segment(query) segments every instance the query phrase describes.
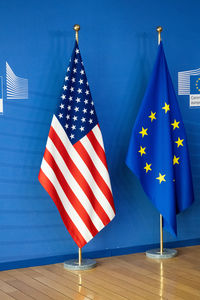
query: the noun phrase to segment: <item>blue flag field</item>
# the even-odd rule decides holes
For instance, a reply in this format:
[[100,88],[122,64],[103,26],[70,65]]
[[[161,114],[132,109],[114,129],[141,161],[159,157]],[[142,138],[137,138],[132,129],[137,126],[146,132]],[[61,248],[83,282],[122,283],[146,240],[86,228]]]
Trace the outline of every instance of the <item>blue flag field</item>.
[[163,227],[173,235],[177,235],[176,215],[190,206],[194,200],[192,180],[188,150],[185,131],[178,104],[164,53],[162,41],[158,47],[158,53],[150,81],[140,108],[132,133],[126,160],[127,165],[134,174],[139,178],[145,192],[159,212],[163,217]]

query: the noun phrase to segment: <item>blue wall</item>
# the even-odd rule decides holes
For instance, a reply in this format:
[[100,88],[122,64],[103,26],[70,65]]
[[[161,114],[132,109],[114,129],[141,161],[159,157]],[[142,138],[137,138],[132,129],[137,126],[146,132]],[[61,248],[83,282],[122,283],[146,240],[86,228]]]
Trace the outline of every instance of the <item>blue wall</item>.
[[[0,117],[0,265],[29,259],[76,254],[78,249],[64,226],[53,202],[39,183],[37,178],[45,146],[51,120],[60,92],[66,68],[74,43],[73,24],[78,23],[82,26],[79,37],[80,47],[87,75],[103,135],[117,214],[114,220],[87,245],[83,248],[84,252],[104,253],[110,249],[118,249],[118,253],[123,253],[123,248],[138,249],[144,245],[156,244],[159,240],[159,215],[145,195],[136,177],[129,171],[124,162],[132,127],[149,79],[157,50],[157,38],[156,27],[161,24],[164,29],[162,36],[169,67],[176,91],[177,87],[178,72],[200,67],[199,11],[200,1],[174,0],[163,1],[155,0],[107,0],[97,1],[91,0],[61,1],[33,0],[4,1],[0,1],[0,74],[4,80],[4,115]],[[192,207],[178,216],[178,235],[177,240],[165,232],[164,240],[168,242],[188,241],[192,239],[197,242],[200,235],[200,199],[199,195],[200,159],[200,109],[190,109],[188,96],[179,96],[178,99],[188,136],[195,192],[195,202]],[[5,90],[5,64],[6,60],[17,75],[29,79],[29,100],[7,100]]]

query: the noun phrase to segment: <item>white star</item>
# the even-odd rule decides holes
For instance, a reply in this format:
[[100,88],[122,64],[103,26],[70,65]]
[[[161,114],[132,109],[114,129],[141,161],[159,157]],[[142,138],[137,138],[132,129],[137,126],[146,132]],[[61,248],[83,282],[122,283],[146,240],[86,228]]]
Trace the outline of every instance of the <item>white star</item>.
[[64,104],[61,104],[60,107],[62,110],[64,108]]
[[59,113],[61,114],[58,115],[60,119],[63,118],[63,114]]
[[83,65],[83,61],[81,61],[82,66]]
[[94,110],[90,110],[90,114],[93,115],[94,114]]
[[89,123],[92,124],[93,122],[93,120],[91,119],[89,119]]
[[73,120],[76,121],[77,121],[77,116],[73,116]]
[[92,100],[91,103],[92,107],[94,104],[94,102]]
[[74,77],[73,77],[71,81],[74,82],[76,81]]
[[75,107],[74,109],[77,113],[79,111],[79,107]]
[[86,98],[84,101],[85,104],[88,104],[88,100]]
[[74,134],[71,134],[70,137],[72,140],[74,138]]
[[78,63],[78,59],[74,59],[74,63],[77,64]]
[[87,96],[89,94],[89,90],[86,90],[85,93]]
[[68,124],[65,124],[65,128],[68,129],[69,125],[68,127]]
[[64,90],[67,90],[67,86],[65,84],[63,87]]
[[73,131],[74,130],[76,129],[76,125],[72,125],[71,127]]
[[87,114],[87,109],[85,107],[83,110],[84,115],[86,112]]
[[67,76],[65,76],[65,81],[68,81],[69,79],[69,77]]
[[66,116],[67,120],[70,119],[70,115],[67,114]]
[[80,84],[83,84],[83,80],[81,78],[79,81]]
[[84,131],[84,127],[82,125],[80,128],[81,132]]
[[77,69],[75,67],[73,70],[73,73],[76,73],[77,71]]
[[67,70],[68,73],[70,71],[70,67],[68,67]]
[[70,90],[72,93],[74,91],[74,87],[71,87]]
[[71,106],[69,104],[67,108],[69,110],[71,110]]
[[80,73],[82,76],[84,74],[84,70],[81,70]]
[[64,100],[65,98],[66,100],[66,95],[62,94],[61,98]]
[[86,85],[89,85],[88,81],[87,80]]
[[72,101],[73,99],[73,97],[71,95],[69,98],[69,101]]
[[78,103],[80,102],[80,98],[77,97],[76,100],[77,104]]
[[79,53],[79,49],[78,49],[75,50],[77,55]]
[[79,94],[82,93],[82,89],[79,88],[77,91]]
[[86,122],[86,118],[84,117],[82,117],[81,120],[82,122]]

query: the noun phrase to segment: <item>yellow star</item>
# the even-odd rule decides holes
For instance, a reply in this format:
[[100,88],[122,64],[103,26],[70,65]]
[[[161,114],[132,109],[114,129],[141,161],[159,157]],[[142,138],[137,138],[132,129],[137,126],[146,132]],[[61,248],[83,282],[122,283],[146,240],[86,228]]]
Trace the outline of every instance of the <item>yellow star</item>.
[[165,110],[165,112],[166,114],[169,110],[170,112],[170,106],[169,108],[170,105],[165,102],[165,106],[161,108]]
[[167,174],[161,175],[161,173],[159,173],[159,177],[155,178],[158,179],[160,182],[159,183],[163,182],[162,181],[166,182],[165,178],[164,178],[166,175]]
[[147,164],[146,162],[146,166],[143,168],[146,170],[146,174],[148,171],[152,171],[151,166],[153,164]]
[[155,113],[156,115],[156,111],[154,114],[151,110],[151,115],[148,117],[151,119],[151,123],[155,118],[156,121]]
[[179,164],[179,161],[180,157],[176,157],[175,154],[173,160],[173,165],[178,164]]
[[142,134],[142,138],[145,136],[143,135],[148,135],[147,132],[148,128],[144,129],[142,126],[142,130],[138,133]]
[[174,142],[177,143],[177,147],[182,146],[183,146],[183,143],[184,139],[181,140],[178,136],[178,140]]
[[175,128],[179,128],[179,125],[180,121],[178,122],[177,123],[176,119],[174,119],[174,123],[171,123],[172,127],[173,125],[173,130],[175,130]]
[[146,154],[145,150],[146,148],[147,147],[142,148],[144,147],[140,146],[140,150],[137,152],[140,152],[141,156],[144,154]]

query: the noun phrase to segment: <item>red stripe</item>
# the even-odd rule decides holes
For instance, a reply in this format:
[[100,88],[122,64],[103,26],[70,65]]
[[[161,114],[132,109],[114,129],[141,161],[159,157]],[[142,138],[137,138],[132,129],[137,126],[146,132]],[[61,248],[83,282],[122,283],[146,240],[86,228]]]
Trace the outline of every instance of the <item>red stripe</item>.
[[78,168],[74,163],[65,148],[65,147],[59,137],[55,131],[53,127],[50,128],[49,136],[53,142],[66,164],[71,173],[75,179],[86,195],[90,202],[93,207],[93,208],[105,226],[106,225],[110,222],[110,220],[108,216],[96,198],[94,194],[89,185],[82,174],[81,173]]
[[98,231],[94,225],[90,217],[85,209],[82,205],[79,200],[74,193],[65,179],[54,158],[50,152],[46,149],[44,154],[44,158],[49,165],[53,170],[56,175],[57,179],[59,182],[65,194],[71,203],[74,208],[77,212],[85,224],[92,235],[93,236],[95,236],[98,232]]
[[105,153],[104,149],[102,147],[98,141],[92,130],[87,134],[87,136],[91,143],[95,151],[99,157],[106,168],[108,171],[107,165]]
[[56,190],[51,182],[41,169],[40,170],[38,178],[41,184],[48,193],[53,200],[56,206],[67,229],[77,245],[78,245],[79,248],[81,248],[87,243],[80,233],[76,226],[75,225],[71,220],[69,216],[63,206],[58,195]]
[[95,181],[99,187],[102,192],[103,193],[113,209],[115,212],[115,210],[112,193],[104,180],[97,169],[88,153],[85,148],[79,140],[75,145],[74,143],[74,147],[77,151],[87,166],[91,173]]

